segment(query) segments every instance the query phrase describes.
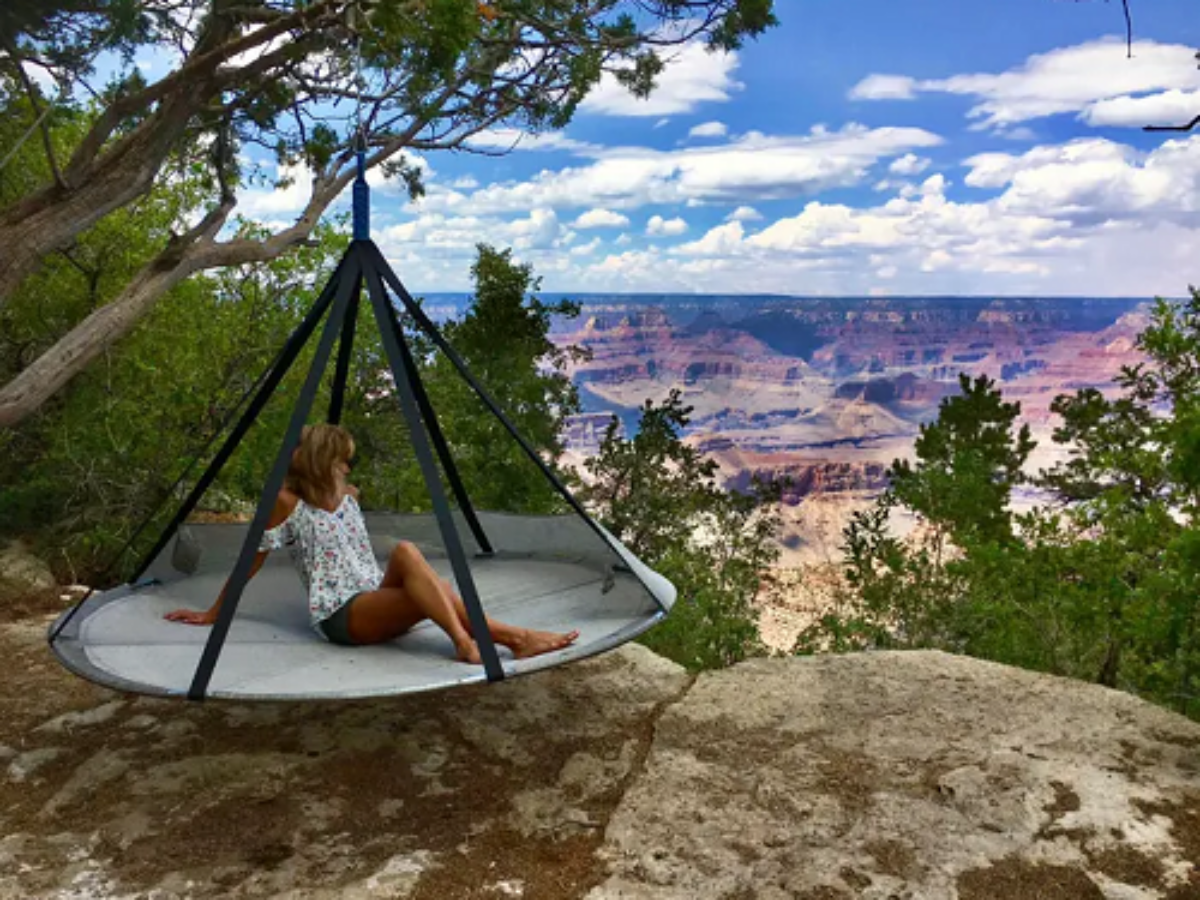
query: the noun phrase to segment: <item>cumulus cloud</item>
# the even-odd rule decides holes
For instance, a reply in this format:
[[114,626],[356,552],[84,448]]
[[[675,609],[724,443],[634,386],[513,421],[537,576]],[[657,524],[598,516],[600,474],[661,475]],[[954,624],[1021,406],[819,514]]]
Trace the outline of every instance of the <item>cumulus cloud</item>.
[[580,229],[587,229],[607,227],[624,227],[629,225],[630,221],[627,216],[607,209],[597,208],[585,212],[574,221],[573,226]]
[[942,138],[920,128],[869,128],[850,124],[837,132],[817,128],[807,135],[777,137],[751,132],[726,143],[664,150],[632,147],[607,149],[591,165],[542,171],[529,181],[494,184],[470,193],[431,186],[421,208],[441,212],[503,213],[538,208],[583,208],[630,209],[648,205],[715,203],[732,203],[793,197],[856,184],[866,178],[871,167],[881,159],[940,144]]
[[874,74],[868,76],[850,90],[850,99],[877,100],[908,100],[914,98],[917,85],[916,79],[905,76]]
[[735,221],[739,222],[752,221],[757,221],[763,218],[762,214],[752,207],[747,205],[742,205],[738,207],[726,217],[727,221]]
[[238,213],[249,218],[260,219],[301,212],[311,196],[312,173],[307,166],[301,164],[294,166],[277,167],[275,176],[277,180],[286,182],[288,186],[280,188],[255,188],[242,191],[238,198]]
[[[893,293],[978,293],[991,290],[1041,294],[1178,295],[1186,285],[1200,247],[1200,137],[1170,142],[1146,154],[1110,141],[1082,141],[1037,148],[1025,154],[983,154],[968,161],[968,183],[1001,192],[978,202],[952,200],[945,195],[950,183],[938,172],[874,207],[862,208],[812,201],[798,214],[781,218],[755,234],[747,234],[737,220],[713,227],[698,239],[671,247],[651,271],[661,287],[666,282],[708,291],[725,289],[790,290],[806,293],[868,293],[882,279]],[[609,275],[618,270],[631,291],[642,277],[621,257],[610,257]]]
[[966,160],[970,171],[965,180],[967,185],[988,189],[1005,188],[998,201],[1005,210],[1043,214],[1082,224],[1119,219],[1172,219],[1200,225],[1200,135],[1167,142],[1147,153],[1108,140],[1083,139],[1056,146],[1037,147],[1023,154],[985,153]]
[[647,222],[646,234],[650,236],[659,237],[677,236],[686,232],[688,228],[686,221],[679,217],[665,219],[659,215],[653,215]]
[[488,241],[522,251],[560,249],[574,241],[575,234],[561,223],[552,209],[534,209],[526,216],[509,220],[472,216],[447,216],[435,213],[422,215],[413,220],[384,228],[379,234],[379,244],[396,251],[403,245],[416,245],[422,251],[473,258],[477,243],[486,237]]
[[841,279],[844,293],[866,293],[870,287],[865,278],[914,279],[935,277],[949,282],[968,274],[978,280],[984,274],[1043,278],[1051,269],[1047,256],[1078,248],[1080,241],[1067,235],[1070,226],[1044,217],[1014,215],[987,203],[963,204],[951,202],[944,196],[945,180],[937,174],[926,180],[913,198],[895,198],[876,208],[857,209],[840,204],[809,203],[800,214],[779,220],[758,234],[746,236],[739,222],[727,223],[713,228],[700,239],[671,249],[671,256],[708,259],[710,272],[739,270],[762,285],[755,273],[782,272],[787,262],[805,272],[805,283],[817,273]]
[[1166,124],[1170,125],[1190,122],[1200,111],[1200,90],[1171,90],[1147,96],[1124,96],[1099,101],[1091,105],[1083,114],[1083,119],[1093,126],[1139,127],[1149,124]]
[[584,244],[574,247],[570,250],[570,254],[577,257],[582,256],[587,256],[592,254],[601,246],[601,241],[598,237]]
[[723,122],[717,121],[710,121],[692,127],[687,134],[691,138],[718,138],[727,135],[727,127]]
[[741,246],[745,233],[741,222],[733,221],[710,229],[700,240],[676,246],[671,252],[680,255],[723,256],[735,252]]
[[1004,129],[1015,124],[1061,113],[1076,113],[1083,121],[1096,125],[1139,126],[1147,123],[1139,114],[1174,111],[1200,88],[1200,72],[1196,67],[1193,48],[1177,44],[1162,44],[1147,40],[1134,42],[1133,59],[1125,59],[1123,39],[1107,38],[1031,56],[1022,65],[999,73],[962,74],[943,79],[918,80],[899,75],[870,75],[851,90],[852,98],[909,100],[921,93],[946,93],[974,98],[976,103],[967,114],[982,128]]
[[590,154],[602,149],[597,145],[566,137],[562,132],[548,132],[532,134],[515,128],[499,128],[480,132],[468,139],[468,144],[479,149],[506,151],[566,151],[581,154]]
[[728,101],[733,93],[744,86],[732,77],[739,64],[736,52],[711,52],[700,42],[690,42],[665,55],[665,67],[658,77],[655,89],[648,98],[637,98],[611,74],[605,74],[595,89],[589,94],[580,107],[583,112],[614,116],[652,116],[657,117],[690,112],[702,103]]
[[889,164],[889,172],[902,176],[914,176],[926,170],[931,164],[931,160],[916,155],[912,153],[908,153]]

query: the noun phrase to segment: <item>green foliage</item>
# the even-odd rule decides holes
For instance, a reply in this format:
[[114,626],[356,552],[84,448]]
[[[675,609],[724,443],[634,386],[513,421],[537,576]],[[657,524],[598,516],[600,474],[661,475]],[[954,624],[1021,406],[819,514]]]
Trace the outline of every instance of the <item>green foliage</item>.
[[[544,459],[553,460],[563,451],[560,438],[564,417],[579,410],[578,395],[564,368],[569,358],[583,355],[577,348],[558,349],[548,338],[552,315],[578,315],[577,303],[545,304],[531,293],[539,288],[529,265],[513,263],[511,252],[480,245],[472,273],[476,290],[463,316],[439,327],[478,382],[526,440]],[[402,315],[421,375],[465,487],[476,508],[523,513],[561,512],[564,505],[547,480],[495,416],[483,404],[449,360]],[[428,511],[430,504],[393,391],[387,361],[368,315],[364,314],[356,341],[357,353],[348,390],[344,422],[357,437],[359,464],[354,475],[366,505],[414,511]]]
[[[1158,301],[1138,344],[1147,361],[1121,371],[1113,397],[1090,388],[1056,398],[1052,408],[1062,419],[1053,437],[1068,448],[1068,458],[1033,481],[1054,496],[1056,502],[1014,517],[1008,510],[1009,495],[1033,446],[1025,428],[1014,433],[1017,404],[1006,404],[989,381],[963,382],[964,394],[942,405],[938,420],[925,428],[916,447],[917,464],[893,466],[893,485],[874,508],[856,516],[846,530],[844,569],[848,591],[839,606],[800,638],[797,652],[885,647],[935,647],[1119,687],[1200,717],[1200,527],[1197,503],[1200,390],[1200,293],[1179,305]],[[895,539],[888,524],[895,508],[916,515],[919,527],[907,541]]]
[[679,391],[673,391],[661,405],[647,400],[642,409],[637,434],[631,439],[621,438],[616,418],[609,426],[597,455],[585,463],[591,479],[582,496],[606,527],[638,556],[671,580],[680,593],[670,616],[642,639],[650,648],[693,670],[719,668],[764,651],[758,632],[755,604],[765,571],[778,559],[779,497],[783,485],[755,482],[750,494],[724,492],[716,483],[716,464],[679,438],[692,410],[682,403]]
[[[195,277],[168,295],[137,329],[55,401],[19,428],[0,433],[0,533],[31,538],[68,578],[95,578],[134,527],[166,501],[162,513],[174,511],[166,491],[195,456],[207,461],[213,440],[313,303],[348,241],[336,226],[320,226],[314,246],[266,264],[225,269],[209,277]],[[551,316],[576,314],[576,304],[544,304],[527,293],[538,286],[528,266],[513,264],[510,253],[482,247],[473,273],[478,290],[464,316],[443,326],[476,376],[536,450],[551,459],[559,453],[562,419],[579,408],[577,396],[562,367],[575,350],[558,350],[547,338]],[[71,262],[54,260],[4,312],[0,370],[14,373],[28,362],[27,347],[53,342],[93,308],[126,267],[139,265],[164,217],[107,219],[78,243]],[[560,502],[544,478],[442,355],[410,328],[421,372],[471,496],[478,507],[526,512],[560,511]],[[359,445],[356,475],[366,507],[429,510],[429,495],[416,463],[369,303],[362,303],[342,418]],[[244,516],[257,500],[316,345],[312,340],[203,501],[201,509]],[[330,364],[310,419],[325,417],[333,368]],[[158,530],[152,525],[137,549],[146,550]],[[261,237],[258,228],[242,225],[243,237]],[[201,468],[184,482],[188,489]]]
[[[525,439],[546,460],[556,459],[562,452],[561,434],[565,417],[580,411],[578,393],[565,370],[569,360],[585,355],[576,348],[560,349],[548,338],[552,316],[578,316],[580,305],[567,301],[548,305],[534,295],[541,285],[528,264],[514,264],[510,250],[499,251],[481,243],[471,274],[477,287],[470,307],[461,320],[449,323],[442,331],[480,384]],[[542,514],[564,510],[563,502],[499,420],[489,412],[443,354],[432,355],[430,394],[445,423],[446,434],[470,497],[480,508]]]
[[[222,130],[236,144],[253,143],[276,148],[281,165],[307,159],[317,173],[344,163],[358,120],[346,110],[347,94],[359,88],[366,97],[364,122],[374,148],[397,136],[428,149],[457,147],[465,136],[487,127],[504,125],[533,130],[563,127],[605,72],[613,72],[640,96],[648,93],[661,69],[665,48],[697,37],[715,49],[732,50],[776,24],[772,0],[703,0],[662,3],[634,10],[611,0],[591,5],[532,0],[485,4],[469,0],[381,0],[360,4],[296,2],[231,4],[204,0],[125,0],[96,4],[67,1],[0,10],[13,59],[34,58],[57,82],[82,84],[114,116],[113,133],[126,132],[160,103],[193,109],[187,133],[173,144],[178,155],[205,144],[197,136]],[[157,52],[179,57],[189,76],[163,91],[146,83],[134,60]],[[251,30],[284,28],[291,39],[282,47],[247,42]],[[98,82],[95,61],[102,53],[121,62],[107,84]],[[235,56],[219,73],[197,59]],[[23,87],[0,79],[0,93],[19,95]],[[361,83],[353,83],[360,58],[363,69]],[[235,41],[243,52],[240,58],[229,49]]]
[[915,470],[907,460],[896,460],[888,474],[896,502],[909,508],[960,544],[968,541],[1003,540],[1011,536],[1011,523],[1007,507],[1013,486],[1023,481],[1021,469],[1034,446],[1027,426],[1022,426],[1014,438],[1012,431],[1021,409],[1018,403],[1004,403],[994,381],[980,375],[973,383],[965,374],[960,376],[961,394],[942,401],[936,421],[921,426],[915,447],[918,464]]
[[[322,229],[320,246],[265,266],[224,270],[216,278],[194,278],[170,293],[125,342],[109,353],[58,400],[19,428],[0,433],[0,532],[34,538],[42,553],[67,575],[81,580],[96,576],[135,526],[155,509],[189,460],[201,454],[262,370],[266,368],[314,298],[311,286],[327,276],[344,242],[330,229]],[[257,496],[311,352],[297,362],[276,399],[271,402],[206,499],[210,508],[243,510],[245,501]],[[85,311],[89,279],[81,273],[72,281],[63,277],[59,292],[43,294],[40,304],[17,304],[6,310],[15,332],[51,341]],[[7,344],[0,353],[0,365],[19,366],[19,355]],[[135,242],[144,223],[130,222],[125,239]]]

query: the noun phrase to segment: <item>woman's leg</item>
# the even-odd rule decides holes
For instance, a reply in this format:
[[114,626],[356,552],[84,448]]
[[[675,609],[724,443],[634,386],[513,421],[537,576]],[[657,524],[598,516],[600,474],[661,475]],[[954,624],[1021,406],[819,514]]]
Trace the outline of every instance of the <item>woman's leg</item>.
[[[470,637],[471,627],[465,605],[450,583],[439,576],[414,544],[401,541],[393,551],[380,589],[395,587],[405,588],[411,583],[432,581],[438,588],[463,631]],[[487,626],[494,642],[507,647],[519,658],[537,655],[566,647],[578,638],[578,631],[563,634],[525,629],[487,618]],[[438,622],[449,633],[450,629]]]
[[[567,633],[546,632],[517,627],[486,617],[487,626],[494,642],[509,648],[517,658],[524,658],[558,650],[570,645],[579,637],[577,629]],[[464,601],[455,592],[452,583],[443,579],[441,583],[444,591],[450,599],[462,625],[468,632],[472,631]]]
[[478,649],[468,630],[464,628],[453,605],[444,593],[438,577],[427,565],[420,566],[412,555],[420,556],[412,545],[401,545],[392,555],[383,581],[377,590],[360,594],[351,603],[348,618],[348,632],[355,642],[365,644],[387,642],[405,633],[427,617],[446,632],[454,644],[459,660],[480,663]]

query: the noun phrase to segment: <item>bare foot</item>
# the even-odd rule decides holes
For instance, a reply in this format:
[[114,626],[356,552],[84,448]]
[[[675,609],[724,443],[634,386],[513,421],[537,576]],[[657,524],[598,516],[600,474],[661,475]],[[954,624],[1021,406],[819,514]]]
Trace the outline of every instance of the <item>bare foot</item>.
[[579,636],[579,631],[574,630],[566,634],[523,629],[517,638],[511,642],[509,646],[516,658],[526,658],[556,651],[564,648],[575,642]]
[[458,661],[470,664],[479,665],[483,663],[476,642],[472,639],[468,639],[456,647],[456,657]]

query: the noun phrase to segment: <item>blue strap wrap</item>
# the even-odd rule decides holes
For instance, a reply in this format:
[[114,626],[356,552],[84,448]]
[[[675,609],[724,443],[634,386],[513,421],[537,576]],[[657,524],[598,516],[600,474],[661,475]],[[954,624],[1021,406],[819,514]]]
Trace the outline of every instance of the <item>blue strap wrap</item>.
[[359,149],[356,154],[357,162],[357,176],[353,186],[353,196],[352,200],[353,214],[353,236],[355,240],[370,240],[369,188],[365,176],[365,150]]

